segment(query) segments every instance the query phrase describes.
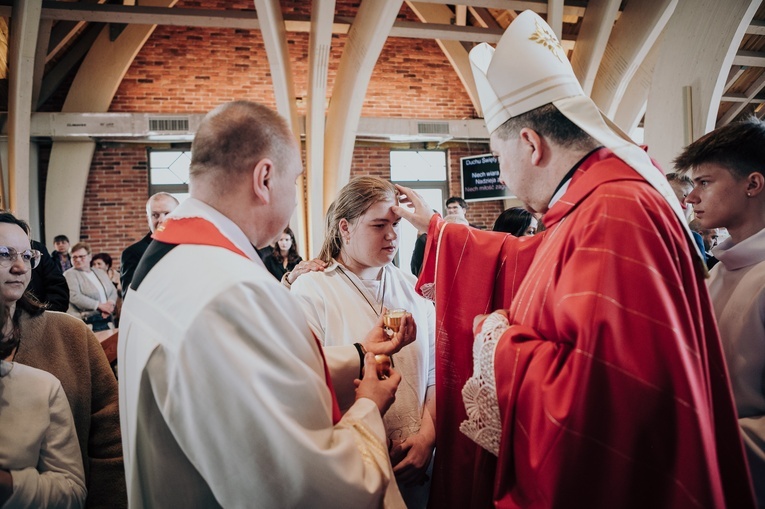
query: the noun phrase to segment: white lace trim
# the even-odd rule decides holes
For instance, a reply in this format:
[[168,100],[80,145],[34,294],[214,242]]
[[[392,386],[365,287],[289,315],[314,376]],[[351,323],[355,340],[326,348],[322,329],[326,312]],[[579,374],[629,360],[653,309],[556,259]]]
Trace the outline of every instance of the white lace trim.
[[427,283],[422,285],[421,286],[420,291],[423,297],[434,302],[435,302],[436,296],[435,287],[435,283]]
[[486,318],[479,333],[476,337],[473,347],[474,371],[473,375],[464,386],[462,392],[468,419],[462,422],[460,426],[460,431],[479,445],[496,456],[498,455],[501,432],[501,424],[494,372],[494,357],[496,346],[500,337],[509,326],[509,322],[503,314],[493,313]]

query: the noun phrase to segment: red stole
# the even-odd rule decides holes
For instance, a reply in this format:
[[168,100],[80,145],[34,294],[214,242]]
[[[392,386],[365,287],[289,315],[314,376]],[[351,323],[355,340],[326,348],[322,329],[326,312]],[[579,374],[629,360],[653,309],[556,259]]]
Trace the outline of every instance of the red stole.
[[[156,231],[152,236],[156,240],[164,243],[178,245],[182,244],[214,246],[223,248],[245,257],[248,257],[211,222],[201,217],[182,217],[178,218],[168,218]],[[333,424],[337,424],[342,417],[333,386],[321,343],[313,336],[318,348],[321,357],[326,383],[332,398],[332,416]]]
[[473,371],[473,318],[477,315],[508,308],[544,235],[517,238],[505,233],[482,231],[460,225],[447,224],[438,216],[434,216],[430,224],[422,269],[416,288],[418,292],[428,294],[427,284],[436,283],[436,451],[429,507],[435,509],[453,508],[458,509],[491,507],[496,458],[481,448],[459,431],[459,424],[467,418],[461,391]]

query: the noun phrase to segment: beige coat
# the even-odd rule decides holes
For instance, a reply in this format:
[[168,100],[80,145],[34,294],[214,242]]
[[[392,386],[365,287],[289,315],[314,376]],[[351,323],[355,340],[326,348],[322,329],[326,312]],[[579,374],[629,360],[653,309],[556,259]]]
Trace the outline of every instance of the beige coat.
[[[70,299],[69,308],[67,312],[72,315],[83,318],[93,314],[100,302],[98,289],[83,271],[72,268],[64,272],[69,288]],[[117,298],[117,291],[106,272],[100,269],[93,268],[91,269],[96,276],[103,287],[107,300],[116,304]]]

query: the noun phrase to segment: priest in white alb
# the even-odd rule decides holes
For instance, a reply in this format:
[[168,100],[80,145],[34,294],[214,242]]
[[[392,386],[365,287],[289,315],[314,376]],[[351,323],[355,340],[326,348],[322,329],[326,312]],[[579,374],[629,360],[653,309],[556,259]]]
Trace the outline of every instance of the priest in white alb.
[[[271,244],[284,229],[296,205],[295,181],[302,172],[299,148],[285,121],[266,106],[240,101],[221,105],[204,118],[194,138],[190,171],[191,198],[182,203],[157,231],[136,272],[122,315],[119,343],[120,412],[129,502],[131,508],[176,507],[190,508],[237,507],[280,508],[403,507],[387,452],[387,443],[381,415],[391,404],[401,376],[393,369],[385,379],[378,379],[373,353],[387,353],[410,340],[399,334],[389,343],[380,325],[360,340],[369,353],[362,360],[354,344],[328,351],[329,367],[296,302],[265,268],[254,248]],[[366,371],[355,389],[355,401],[341,417],[334,389],[354,395],[354,381],[362,365]]]

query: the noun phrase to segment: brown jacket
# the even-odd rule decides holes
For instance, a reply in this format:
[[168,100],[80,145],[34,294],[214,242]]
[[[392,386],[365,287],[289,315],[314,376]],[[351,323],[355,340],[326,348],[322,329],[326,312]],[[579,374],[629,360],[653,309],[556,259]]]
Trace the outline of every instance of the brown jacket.
[[127,508],[127,502],[119,417],[118,387],[116,379],[99,342],[83,321],[61,312],[46,311],[34,317],[23,311],[20,321],[21,340],[14,361],[49,372],[60,380],[70,404],[82,453],[88,492],[86,508]]

